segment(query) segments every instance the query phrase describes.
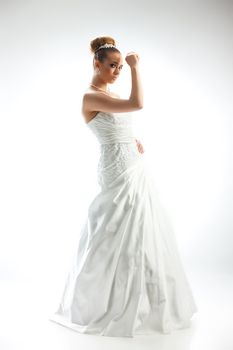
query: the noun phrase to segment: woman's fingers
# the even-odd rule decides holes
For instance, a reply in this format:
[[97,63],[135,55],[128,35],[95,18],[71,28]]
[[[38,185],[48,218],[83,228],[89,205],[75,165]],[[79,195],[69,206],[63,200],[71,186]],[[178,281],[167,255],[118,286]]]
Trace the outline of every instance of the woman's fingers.
[[144,150],[142,145],[139,140],[136,139],[137,146],[140,153],[144,153]]

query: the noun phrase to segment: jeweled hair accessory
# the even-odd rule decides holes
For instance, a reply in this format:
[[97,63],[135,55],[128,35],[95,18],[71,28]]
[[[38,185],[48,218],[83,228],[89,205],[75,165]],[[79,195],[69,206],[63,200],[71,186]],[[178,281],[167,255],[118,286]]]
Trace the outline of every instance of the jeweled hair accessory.
[[95,52],[96,52],[100,49],[103,48],[107,48],[112,47],[116,48],[116,46],[112,44],[105,43],[105,44],[100,46]]

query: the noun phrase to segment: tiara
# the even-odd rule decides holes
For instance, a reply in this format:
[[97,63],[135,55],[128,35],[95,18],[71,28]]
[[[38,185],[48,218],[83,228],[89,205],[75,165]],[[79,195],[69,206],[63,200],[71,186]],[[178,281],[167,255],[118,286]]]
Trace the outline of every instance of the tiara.
[[104,43],[106,44],[102,45],[98,48],[96,48],[98,49],[94,51],[96,52],[100,49],[103,48],[107,48],[112,47],[116,48],[116,46],[112,44]]

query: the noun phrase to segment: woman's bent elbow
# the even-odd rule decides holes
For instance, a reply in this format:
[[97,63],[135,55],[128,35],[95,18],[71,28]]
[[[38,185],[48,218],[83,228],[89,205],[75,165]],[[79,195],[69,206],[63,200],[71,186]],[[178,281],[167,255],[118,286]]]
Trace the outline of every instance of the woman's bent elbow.
[[143,103],[138,101],[138,102],[134,104],[134,106],[136,110],[144,108],[143,107]]

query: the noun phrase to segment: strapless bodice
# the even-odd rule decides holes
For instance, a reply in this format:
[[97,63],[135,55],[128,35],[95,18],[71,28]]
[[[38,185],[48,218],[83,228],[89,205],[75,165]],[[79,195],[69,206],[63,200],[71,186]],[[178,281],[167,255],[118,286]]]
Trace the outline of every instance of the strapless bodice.
[[97,138],[100,144],[124,143],[130,143],[135,142],[135,138],[133,130],[132,119],[132,115],[129,113],[116,113],[102,112],[98,112],[94,118],[90,120],[87,124],[89,128],[90,128]]

